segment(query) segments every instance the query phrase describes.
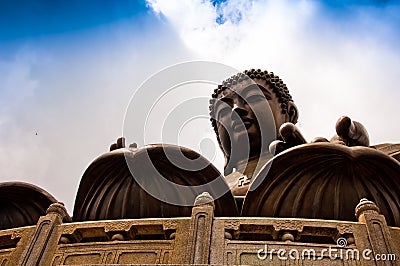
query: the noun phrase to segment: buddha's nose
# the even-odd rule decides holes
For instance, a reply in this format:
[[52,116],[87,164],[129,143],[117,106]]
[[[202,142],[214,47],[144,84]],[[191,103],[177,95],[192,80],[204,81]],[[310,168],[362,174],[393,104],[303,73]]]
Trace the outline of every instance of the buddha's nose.
[[245,116],[249,113],[248,112],[245,108],[243,104],[239,103],[237,104],[235,103],[232,110],[233,110],[232,115],[236,115],[236,114],[240,116],[240,117]]

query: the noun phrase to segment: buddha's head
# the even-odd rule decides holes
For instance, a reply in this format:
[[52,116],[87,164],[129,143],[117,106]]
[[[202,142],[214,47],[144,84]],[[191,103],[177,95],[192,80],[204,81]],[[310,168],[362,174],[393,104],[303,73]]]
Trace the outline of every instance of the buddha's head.
[[286,122],[297,123],[298,111],[286,86],[279,77],[270,72],[252,69],[237,74],[222,82],[213,93],[210,108],[211,121],[217,136],[217,139],[226,159],[226,165],[234,165],[238,161],[258,156],[268,150],[269,144],[273,141],[280,138],[278,133],[281,125]]

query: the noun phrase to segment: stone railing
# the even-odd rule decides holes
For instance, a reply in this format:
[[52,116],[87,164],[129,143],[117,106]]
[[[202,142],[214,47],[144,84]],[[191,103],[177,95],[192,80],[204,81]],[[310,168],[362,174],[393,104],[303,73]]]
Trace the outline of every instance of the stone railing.
[[234,217],[230,218],[214,217],[214,201],[206,192],[196,198],[191,217],[165,219],[135,219],[71,223],[71,219],[61,203],[56,203],[50,206],[46,215],[40,218],[37,225],[0,231],[0,265],[61,265],[162,264],[265,265],[400,265],[400,228],[388,227],[377,206],[372,202],[363,199],[356,208],[357,222],[334,221],[310,219],[302,219]]

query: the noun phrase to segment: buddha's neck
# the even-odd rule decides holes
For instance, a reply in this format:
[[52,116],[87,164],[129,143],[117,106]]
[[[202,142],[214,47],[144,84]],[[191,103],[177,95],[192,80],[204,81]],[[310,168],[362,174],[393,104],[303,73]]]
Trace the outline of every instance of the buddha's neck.
[[266,163],[269,160],[273,157],[272,154],[268,153],[264,153],[261,155],[259,155],[251,157],[247,160],[246,159],[239,161],[233,166],[236,170],[236,172],[239,172],[247,176],[247,178],[251,179],[254,175],[260,171],[261,169]]

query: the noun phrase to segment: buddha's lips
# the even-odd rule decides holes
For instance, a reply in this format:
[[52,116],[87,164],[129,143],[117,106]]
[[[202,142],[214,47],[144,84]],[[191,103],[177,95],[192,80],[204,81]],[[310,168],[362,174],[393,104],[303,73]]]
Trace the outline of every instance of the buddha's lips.
[[253,125],[254,121],[253,119],[246,117],[241,117],[241,119],[237,119],[233,121],[232,125],[232,129],[234,130],[238,130],[243,128],[245,127],[247,129]]

